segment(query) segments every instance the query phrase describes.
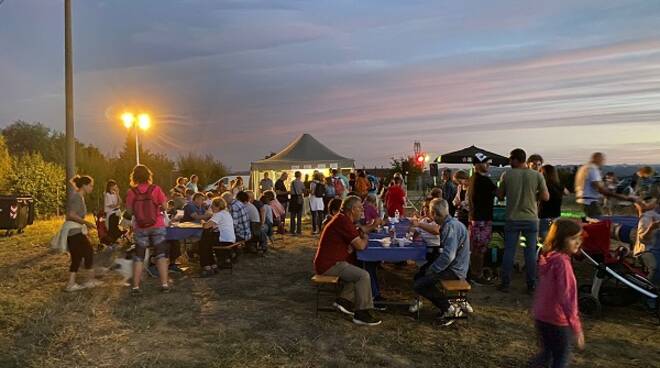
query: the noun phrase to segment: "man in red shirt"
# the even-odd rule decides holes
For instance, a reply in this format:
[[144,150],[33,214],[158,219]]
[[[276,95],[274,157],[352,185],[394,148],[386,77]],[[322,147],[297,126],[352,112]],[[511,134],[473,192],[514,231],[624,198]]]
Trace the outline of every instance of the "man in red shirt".
[[[368,242],[368,233],[377,227],[381,223],[379,218],[368,225],[362,226],[357,225],[363,213],[363,206],[360,198],[356,196],[348,196],[342,203],[341,209],[324,228],[320,238],[319,245],[314,261],[314,267],[316,274],[338,276],[343,282],[343,288],[339,297],[332,306],[344,313],[353,316],[353,323],[372,326],[380,324],[381,320],[374,316],[370,277],[368,272],[354,265],[356,261],[355,251],[366,249]],[[352,304],[356,305],[353,313]]]
[[387,213],[389,217],[394,217],[397,210],[399,211],[400,216],[404,216],[404,209],[406,193],[402,187],[402,179],[399,177],[394,177],[393,181],[394,183],[387,191],[385,198]]

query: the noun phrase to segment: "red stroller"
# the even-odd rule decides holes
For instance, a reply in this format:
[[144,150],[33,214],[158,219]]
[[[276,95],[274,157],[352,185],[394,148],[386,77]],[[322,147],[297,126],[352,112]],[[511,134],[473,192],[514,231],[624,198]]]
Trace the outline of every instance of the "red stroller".
[[[647,279],[644,271],[625,257],[628,252],[626,247],[622,247],[612,250],[610,246],[610,239],[613,235],[611,231],[613,227],[611,221],[607,220],[596,223],[583,225],[584,236],[579,258],[586,259],[594,268],[593,283],[580,286],[579,308],[584,315],[598,315],[601,311],[602,305],[611,305],[622,306],[629,305],[644,298],[652,299],[655,303],[655,314],[660,319],[660,310],[658,304],[658,299],[660,292],[656,286]],[[630,232],[630,226],[616,226],[617,232]],[[625,238],[625,235],[614,234],[618,238]]]

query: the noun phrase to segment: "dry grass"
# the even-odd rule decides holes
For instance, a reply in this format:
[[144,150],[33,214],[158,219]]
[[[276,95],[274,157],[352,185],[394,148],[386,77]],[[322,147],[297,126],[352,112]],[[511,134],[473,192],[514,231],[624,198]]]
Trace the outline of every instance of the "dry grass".
[[[128,296],[128,290],[118,284],[118,278],[108,276],[106,286],[73,294],[61,292],[67,276],[68,256],[50,254],[45,244],[60,223],[56,221],[42,221],[29,228],[24,234],[0,240],[0,367],[374,367],[522,367],[535,350],[534,332],[528,311],[531,299],[522,293],[522,284],[518,284],[510,295],[502,295],[489,288],[476,288],[472,293],[472,303],[477,311],[474,317],[444,329],[435,327],[430,323],[433,313],[431,308],[424,308],[421,321],[415,321],[402,310],[392,310],[382,314],[383,325],[370,328],[357,327],[337,313],[321,313],[318,319],[314,317],[314,292],[309,281],[315,246],[314,238],[308,236],[279,239],[278,248],[263,258],[243,256],[231,276],[226,271],[211,279],[196,278],[194,273],[175,279],[175,288],[171,294],[159,294],[154,279],[146,280],[144,295],[137,298]],[[575,367],[660,367],[660,330],[641,308],[631,307],[626,309],[608,308],[603,319],[585,321],[587,350],[574,356]],[[408,297],[413,266],[398,268],[387,265],[381,280],[386,295]],[[522,275],[516,275],[515,282],[522,282]]]

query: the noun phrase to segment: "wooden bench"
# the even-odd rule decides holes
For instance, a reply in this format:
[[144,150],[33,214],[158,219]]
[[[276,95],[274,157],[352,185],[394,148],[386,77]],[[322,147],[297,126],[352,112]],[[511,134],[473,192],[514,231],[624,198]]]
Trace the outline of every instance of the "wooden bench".
[[245,245],[245,241],[239,241],[226,246],[222,246],[218,245],[212,247],[213,251],[218,251],[227,255],[223,262],[219,262],[218,267],[220,269],[229,269],[231,274],[233,274],[233,266],[236,261],[238,255],[237,251]]
[[317,274],[311,278],[312,283],[316,286],[316,303],[315,316],[319,317],[318,316],[319,310],[328,311],[334,310],[333,308],[325,307],[319,307],[321,293],[331,294],[334,296],[336,296],[339,290],[340,280],[338,276],[319,275]]
[[[464,279],[457,280],[440,280],[441,285],[445,292],[450,304],[455,305],[461,308],[460,304],[467,301],[467,294],[471,289],[471,285]],[[451,317],[454,319],[467,319],[468,313],[463,312],[461,316]]]

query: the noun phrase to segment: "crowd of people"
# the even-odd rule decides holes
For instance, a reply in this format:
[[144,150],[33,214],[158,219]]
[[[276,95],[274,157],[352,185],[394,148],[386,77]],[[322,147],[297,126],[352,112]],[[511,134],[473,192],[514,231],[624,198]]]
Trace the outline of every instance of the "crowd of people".
[[[273,241],[273,233],[287,234],[287,213],[289,221],[288,232],[291,236],[301,236],[303,212],[310,211],[312,236],[320,236],[313,264],[316,274],[339,276],[343,287],[333,306],[360,325],[376,325],[382,322],[375,312],[385,308],[377,279],[378,262],[357,262],[356,253],[368,247],[369,235],[392,218],[406,217],[410,219],[410,233],[420,236],[427,244],[427,256],[411,283],[411,289],[437,307],[439,324],[450,325],[459,314],[473,312],[471,304],[452,305],[438,286],[439,280],[465,279],[476,285],[491,285],[498,277],[483,267],[493,232],[494,206],[505,206],[504,247],[497,291],[510,293],[515,254],[521,237],[525,239],[524,253],[526,292],[535,296],[533,313],[543,349],[535,359],[539,367],[552,361],[555,366],[566,366],[573,338],[582,347],[584,343],[577,307],[577,288],[570,261],[580,245],[581,227],[574,221],[560,218],[563,198],[567,191],[560,182],[557,169],[537,154],[528,157],[523,149],[514,149],[509,156],[511,167],[495,182],[490,176],[489,157],[483,154],[474,155],[472,172],[443,170],[441,184],[433,189],[420,211],[410,211],[403,177],[397,173],[387,183],[361,169],[346,175],[334,168],[326,178],[319,170],[303,180],[301,171],[295,171],[291,181],[285,171],[274,182],[266,172],[255,191],[246,189],[241,176],[205,192],[200,190],[198,176],[178,178],[174,187],[167,193],[153,183],[151,171],[144,165],[137,165],[131,174],[130,187],[123,202],[117,182],[111,180],[105,185],[104,208],[109,238],[116,240],[130,232],[134,243],[133,258],[132,293],[140,294],[141,275],[146,249],[153,246],[154,254],[148,272],[159,278],[162,292],[169,292],[168,272],[181,272],[176,263],[182,251],[179,242],[166,239],[166,226],[170,221],[198,222],[204,230],[197,246],[201,277],[210,277],[218,273],[219,265],[236,254],[221,254],[213,249],[240,241],[250,242],[257,250],[265,252]],[[654,171],[646,167],[639,170],[633,191],[617,193],[613,175],[600,176],[605,156],[595,152],[588,163],[579,168],[575,177],[576,202],[582,206],[586,219],[598,219],[611,205],[613,199],[635,203],[641,218],[634,252],[648,267],[651,279],[658,282],[657,266],[660,262],[660,193],[650,179]],[[93,191],[93,178],[77,175],[71,182],[76,192],[68,202],[66,221],[62,229],[71,258],[70,276],[66,291],[75,291],[100,285],[92,272],[94,249],[85,233],[96,225],[86,220],[85,196]],[[88,275],[85,283],[79,283],[77,277],[82,262]],[[412,313],[423,307],[420,299],[409,306]]]

